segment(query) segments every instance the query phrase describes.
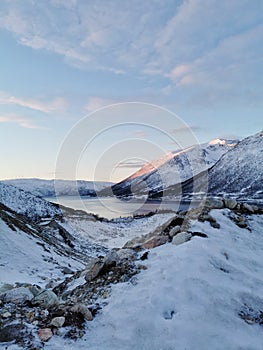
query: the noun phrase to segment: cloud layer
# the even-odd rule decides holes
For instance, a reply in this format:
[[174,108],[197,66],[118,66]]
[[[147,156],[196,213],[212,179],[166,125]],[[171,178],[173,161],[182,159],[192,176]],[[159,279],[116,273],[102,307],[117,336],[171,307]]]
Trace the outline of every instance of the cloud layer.
[[[0,26],[14,34],[19,43],[37,50],[46,50],[62,56],[70,65],[89,70],[98,70],[118,74],[134,74],[145,79],[158,76],[166,81],[167,86],[162,89],[165,94],[189,101],[194,104],[209,104],[221,101],[248,101],[252,104],[261,103],[262,87],[263,26],[262,22],[263,2],[259,0],[221,0],[165,0],[126,1],[120,0],[95,0],[91,1],[79,0],[52,0],[41,2],[2,0],[0,12]],[[93,104],[101,105],[100,101],[92,100]],[[183,97],[177,95],[182,93]]]

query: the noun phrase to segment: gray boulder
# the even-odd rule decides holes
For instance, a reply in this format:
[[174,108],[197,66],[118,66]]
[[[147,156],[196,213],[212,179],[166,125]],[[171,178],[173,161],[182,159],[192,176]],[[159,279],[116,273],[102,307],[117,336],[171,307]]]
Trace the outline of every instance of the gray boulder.
[[14,288],[5,292],[4,292],[0,295],[0,299],[5,302],[19,303],[23,303],[27,301],[31,301],[32,300],[34,296],[29,289],[30,288],[22,287],[17,287],[19,288]]
[[41,292],[33,298],[31,302],[32,302],[33,305],[38,305],[44,308],[51,308],[56,306],[59,304],[57,295],[52,291],[50,290],[44,290]]
[[192,234],[188,232],[181,232],[179,233],[175,236],[173,237],[172,244],[177,245],[183,244],[184,243],[190,240],[192,236]]

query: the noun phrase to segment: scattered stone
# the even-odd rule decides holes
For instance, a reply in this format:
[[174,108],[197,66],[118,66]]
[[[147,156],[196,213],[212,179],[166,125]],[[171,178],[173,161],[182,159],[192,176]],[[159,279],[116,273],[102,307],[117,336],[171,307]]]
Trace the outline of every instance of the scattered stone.
[[137,257],[137,253],[133,250],[131,249],[127,249],[121,248],[123,249],[119,249],[117,252],[118,255],[120,260],[134,261]]
[[5,284],[1,286],[0,289],[0,296],[6,292],[11,290],[14,289],[14,286],[10,284]]
[[57,328],[61,328],[64,325],[65,321],[65,317],[63,316],[59,317],[56,317],[52,319],[51,324],[53,326]]
[[25,314],[26,318],[29,322],[33,322],[35,315],[33,311],[29,312],[28,312]]
[[204,233],[200,232],[191,232],[192,236],[196,236],[204,238],[205,238],[209,237]]
[[211,227],[215,228],[216,229],[220,229],[220,224],[215,221],[211,221],[213,222],[210,222]]
[[166,236],[155,236],[151,238],[144,243],[142,245],[143,248],[148,249],[152,249],[159,246],[164,244],[167,243],[168,239],[168,237]]
[[25,303],[27,301],[31,301],[34,296],[29,289],[30,288],[22,287],[17,287],[19,288],[14,288],[3,293],[2,293],[0,297],[2,301],[6,302],[10,302],[14,303],[21,304]]
[[104,268],[110,268],[117,265],[117,264],[120,260],[120,258],[116,251],[115,250],[111,250],[104,258]]
[[19,341],[17,340],[21,339],[23,330],[24,330],[24,326],[21,324],[12,324],[4,327],[1,327],[0,338],[0,342],[10,342],[14,340]]
[[149,251],[145,251],[147,252],[144,252],[140,258],[141,261],[147,260],[148,259]]
[[95,262],[91,263],[90,267],[87,268],[89,269],[85,269],[85,279],[88,283],[89,282],[93,280],[99,275],[102,270],[104,266],[104,261],[100,259],[96,259]]
[[12,316],[13,315],[9,312],[7,311],[1,314],[2,319],[3,318],[8,318]]
[[247,212],[250,213],[254,213],[254,210],[252,206],[247,203],[243,203],[242,205],[242,209]]
[[62,268],[62,272],[65,274],[73,274],[74,272],[69,268],[65,266],[65,267]]
[[88,321],[92,321],[93,319],[93,318],[92,314],[87,306],[81,303],[78,303],[69,309],[70,312],[73,313],[78,313],[82,315],[84,319],[84,320]]
[[49,340],[53,335],[53,334],[50,328],[42,328],[44,329],[39,329],[38,332],[38,336],[41,341],[45,342]]
[[56,306],[59,304],[57,296],[53,291],[49,290],[44,290],[32,299],[31,302],[34,305],[38,305],[44,308],[51,308]]
[[147,270],[147,266],[140,264],[138,264],[137,267],[139,270]]
[[173,237],[172,244],[177,245],[183,244],[184,243],[190,240],[192,236],[192,234],[188,232],[181,232],[179,233],[175,236]]
[[224,204],[223,200],[214,198],[211,198],[207,199],[207,200],[205,204],[206,207],[213,209],[220,209],[224,208]]
[[236,208],[237,206],[237,201],[234,199],[229,198],[225,198],[224,201],[224,203],[225,207],[232,210]]
[[169,236],[172,238],[178,233],[180,232],[181,226],[177,225],[178,226],[174,226],[169,232]]

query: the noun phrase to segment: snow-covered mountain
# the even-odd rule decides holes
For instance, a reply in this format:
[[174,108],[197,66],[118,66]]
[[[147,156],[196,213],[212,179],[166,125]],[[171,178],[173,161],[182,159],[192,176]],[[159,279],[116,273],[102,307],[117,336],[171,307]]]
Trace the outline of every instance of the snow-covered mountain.
[[100,191],[106,187],[111,186],[113,183],[108,182],[77,180],[78,181],[68,180],[61,180],[29,179],[11,179],[9,180],[3,180],[2,182],[7,184],[12,185],[29,192],[37,196],[43,197],[64,196],[80,195],[83,196],[96,196],[96,192]]
[[0,203],[11,209],[19,214],[26,215],[28,218],[35,219],[39,217],[53,217],[57,215],[61,217],[61,212],[58,206],[54,204],[50,203],[39,197],[35,196],[31,193],[18,188],[11,185],[3,184],[5,183],[0,182]]
[[148,163],[128,178],[119,183],[112,186],[113,193],[118,196],[140,195],[149,193],[150,196],[174,185],[179,184],[212,167],[226,152],[235,147],[238,141],[217,139],[201,145],[197,145],[178,151],[172,152],[161,158]]
[[209,192],[214,193],[233,193],[248,196],[256,195],[258,193],[263,193],[263,132],[260,132],[241,141],[236,147],[225,154],[219,161],[209,172]]

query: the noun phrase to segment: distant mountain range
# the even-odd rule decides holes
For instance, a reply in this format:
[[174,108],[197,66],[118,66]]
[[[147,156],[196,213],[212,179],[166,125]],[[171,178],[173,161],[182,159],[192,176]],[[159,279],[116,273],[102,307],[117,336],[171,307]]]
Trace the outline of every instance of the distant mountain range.
[[[23,179],[7,180],[0,183],[0,194],[5,192],[4,185],[13,185],[40,197],[65,196],[75,195],[86,196],[117,196],[122,198],[141,197],[152,199],[164,197],[188,196],[202,192],[214,195],[226,194],[236,196],[259,198],[263,197],[263,131],[240,141],[234,140],[216,139],[204,144],[192,146],[186,149],[171,152],[163,157],[148,163],[128,178],[116,184],[105,182],[96,182],[80,180],[76,181],[31,179]],[[13,198],[7,200],[19,204],[15,198],[20,198],[23,194],[18,189]],[[38,203],[34,208],[41,211],[46,210]],[[8,203],[2,203],[12,208]],[[21,208],[25,211],[22,204]]]
[[91,181],[79,180],[75,181],[71,180],[50,180],[29,178],[27,179],[21,179],[3,180],[2,183],[8,184],[32,193],[33,194],[40,197],[68,196],[80,195],[81,196],[88,196],[95,197],[97,192],[103,189],[112,185],[112,183],[110,182]]

